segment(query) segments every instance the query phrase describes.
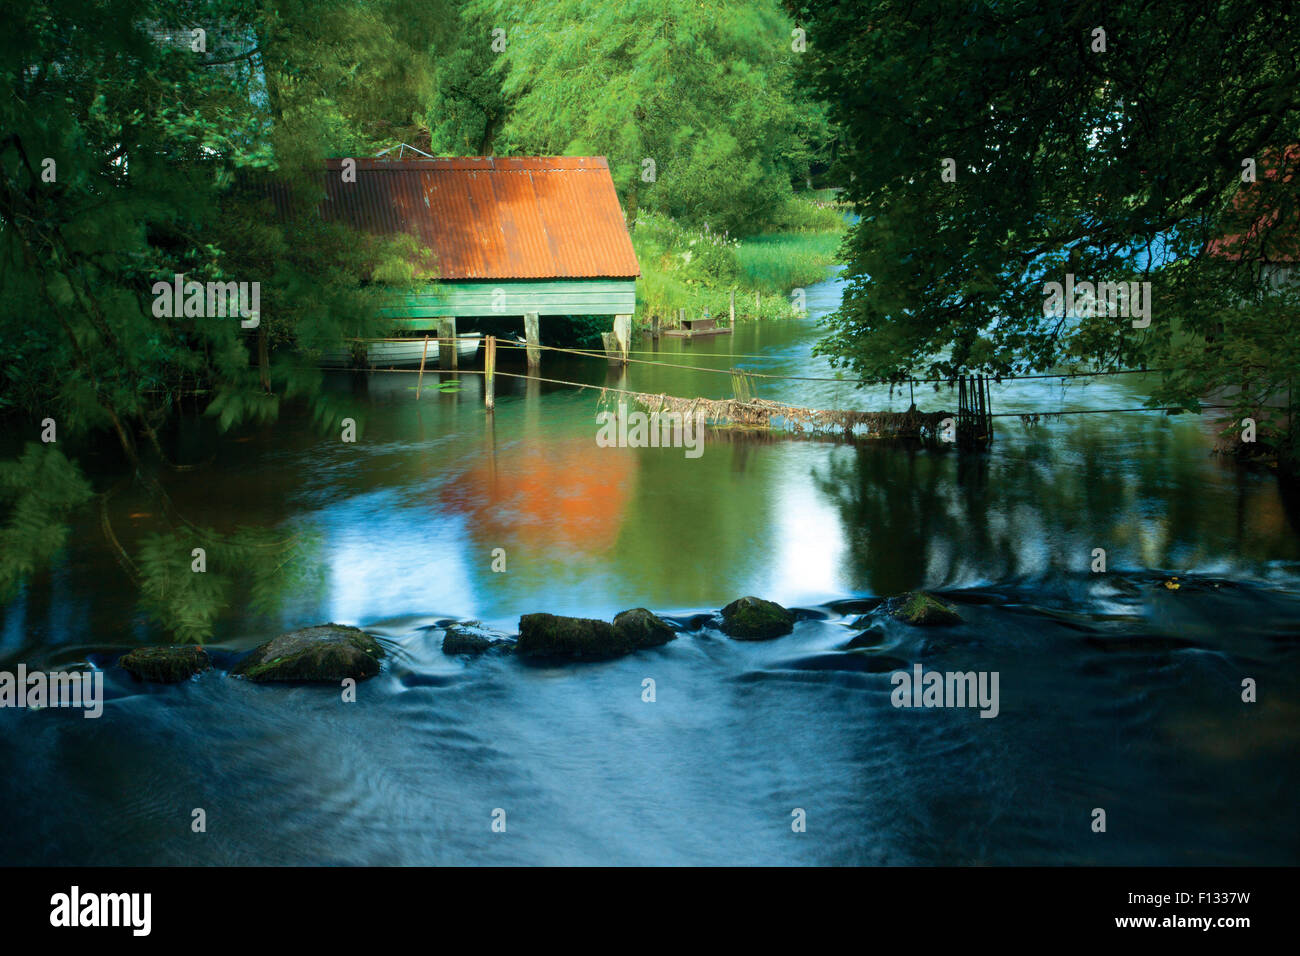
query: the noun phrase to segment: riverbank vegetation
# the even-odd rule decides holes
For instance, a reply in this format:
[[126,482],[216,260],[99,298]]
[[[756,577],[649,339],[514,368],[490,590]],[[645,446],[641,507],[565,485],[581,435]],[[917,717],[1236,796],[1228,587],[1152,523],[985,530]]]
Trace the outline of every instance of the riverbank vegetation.
[[780,223],[799,226],[738,239],[706,229],[693,229],[658,214],[642,212],[635,224],[631,235],[643,273],[637,284],[637,315],[643,324],[656,314],[666,323],[673,326],[678,309],[685,309],[688,317],[728,317],[733,293],[738,318],[784,319],[800,312],[790,293],[825,279],[836,258],[847,225],[842,214],[833,207],[797,197],[789,201],[790,210]]
[[[1300,54],[1300,11],[1241,2],[1187,2],[1172,17],[1163,5],[1134,2],[1075,4],[1066,15],[1052,0],[974,7],[956,17],[942,4],[813,0],[790,5],[811,38],[805,76],[842,134],[835,169],[862,219],[846,241],[848,288],[823,349],[868,380],[950,376],[974,370],[1003,375],[1073,366],[1090,369],[1149,368],[1163,372],[1149,406],[1197,410],[1203,401],[1224,404],[1220,423],[1240,436],[1245,418],[1258,423],[1258,438],[1294,470],[1300,462],[1294,381],[1300,370],[1300,292],[1293,277],[1300,246],[1300,108],[1294,95]],[[1069,320],[1045,308],[1046,282],[1064,282],[1068,273],[1078,282],[1149,282],[1148,316],[1085,308]]]
[[[7,422],[0,481],[0,588],[6,596],[60,552],[69,514],[99,500],[105,541],[141,598],[141,611],[177,637],[203,641],[220,608],[258,588],[257,599],[300,584],[302,545],[193,524],[167,497],[160,477],[174,468],[202,471],[167,445],[168,428],[182,402],[199,401],[223,430],[275,420],[285,402],[307,403],[320,427],[337,430],[346,417],[364,427],[363,412],[322,388],[322,376],[302,355],[386,330],[375,316],[381,296],[405,289],[420,275],[422,250],[406,240],[376,241],[321,222],[316,215],[322,158],[370,156],[403,142],[435,155],[605,155],[638,246],[651,262],[640,288],[647,307],[719,310],[728,288],[762,290],[773,316],[786,306],[786,287],[822,278],[839,225],[810,188],[828,164],[835,140],[823,105],[797,84],[792,21],[777,0],[676,0],[630,7],[578,0],[539,5],[491,0],[264,0],[127,0],[111,5],[75,0],[29,3],[8,18],[0,65],[7,96],[0,103],[0,415]],[[205,284],[254,279],[261,285],[258,321],[155,313],[154,283],[179,277]],[[113,493],[144,495],[140,528],[113,529],[103,502]],[[212,561],[204,574],[192,573],[197,548]],[[87,479],[79,463],[93,448],[97,464]],[[273,208],[263,184],[273,178],[280,198]]]

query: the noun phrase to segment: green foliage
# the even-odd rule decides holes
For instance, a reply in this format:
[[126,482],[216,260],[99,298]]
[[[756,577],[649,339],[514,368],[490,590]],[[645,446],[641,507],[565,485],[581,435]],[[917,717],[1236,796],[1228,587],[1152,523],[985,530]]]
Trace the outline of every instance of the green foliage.
[[[202,643],[211,637],[216,620],[239,597],[248,609],[268,616],[280,608],[287,597],[301,595],[307,588],[318,588],[324,581],[323,565],[319,559],[320,536],[303,532],[285,537],[267,529],[241,528],[222,535],[213,529],[187,526],[147,535],[138,545],[134,564],[140,576],[140,605],[149,618],[170,631],[178,642]],[[203,548],[205,570],[195,570],[193,549]]]
[[836,214],[833,231],[816,232],[810,231],[769,234],[736,241],[709,231],[691,229],[660,215],[642,212],[631,235],[643,273],[637,284],[638,314],[671,317],[682,307],[693,317],[707,310],[714,317],[728,316],[730,290],[736,290],[738,316],[755,317],[754,292],[760,293],[761,318],[784,318],[793,314],[789,294],[794,288],[804,288],[826,278],[843,235],[844,219]]
[[54,446],[28,443],[19,457],[12,461],[0,461],[0,505],[5,511],[5,521],[0,527],[0,600],[8,600],[22,579],[48,563],[65,545],[68,535],[67,516],[93,496],[90,486],[77,467]]
[[[116,438],[127,464],[153,494],[162,497],[136,442],[154,436],[185,395],[210,394],[209,412],[224,429],[274,419],[286,399],[306,402],[320,427],[335,427],[348,409],[324,393],[311,356],[352,336],[387,332],[377,315],[380,299],[433,271],[410,239],[377,241],[322,222],[314,211],[323,193],[320,159],[329,154],[364,154],[398,139],[419,138],[441,47],[449,46],[449,4],[413,0],[262,2],[251,0],[117,0],[34,3],[9,11],[0,48],[0,297],[0,415],[26,421],[55,418],[61,440],[103,431]],[[30,453],[1,465],[8,481],[0,587],[7,588],[57,551],[67,533],[60,520],[81,498],[70,473],[43,463],[39,487],[21,490],[35,465]],[[145,604],[182,639],[199,639],[234,593],[235,578],[184,574],[170,537],[185,521],[172,515],[172,526],[140,545],[138,574]],[[258,282],[260,324],[245,330],[237,317],[155,316],[155,285],[179,274],[199,282]],[[244,535],[210,542],[227,566],[261,569]],[[190,49],[191,24],[207,30],[207,51]],[[285,202],[274,209],[266,196],[272,179]],[[245,580],[256,600],[262,578]]]
[[785,294],[796,288],[803,288],[825,279],[831,266],[838,262],[837,254],[843,235],[843,219],[838,219],[839,230],[823,232],[774,232],[747,240],[738,247],[738,265],[744,286],[764,293]]
[[[1258,264],[1268,236],[1261,234],[1234,261],[1213,254],[1212,242],[1267,218],[1270,233],[1295,236],[1300,202],[1293,179],[1298,155],[1282,151],[1300,141],[1300,112],[1294,94],[1300,50],[1300,10],[1201,0],[1180,4],[1175,17],[1163,4],[1085,2],[1066,10],[1051,0],[969,5],[956,14],[946,3],[812,1],[788,5],[810,34],[805,79],[827,103],[841,134],[835,175],[862,218],[846,241],[849,287],[822,349],[866,379],[951,375],[972,368],[1003,374],[1062,366],[1176,368],[1152,402],[1192,406],[1207,395],[1234,393],[1239,410],[1277,396],[1298,370],[1289,335],[1296,319],[1294,296],[1266,292],[1270,279]],[[1063,281],[1066,272],[1091,281],[1151,281],[1154,298],[1150,328],[1137,329],[1120,316],[1067,321],[1044,314],[1045,281]],[[1242,161],[1257,159],[1259,182],[1242,184]],[[1107,52],[1092,50],[1098,24],[1106,28]],[[955,160],[956,181],[940,178],[944,158]]]
[[[791,22],[774,0],[738,4],[724,0],[635,0],[615,5],[597,0],[563,0],[542,4],[521,4],[507,0],[470,0],[467,9],[473,25],[467,42],[490,46],[492,28],[506,29],[506,47],[498,57],[502,91],[509,107],[501,135],[510,149],[533,154],[594,154],[607,156],[625,208],[633,217],[642,205],[694,225],[739,235],[760,231],[791,194],[791,180],[802,181],[830,138],[823,108],[795,90]],[[654,181],[647,181],[645,160],[654,161]]]
[[429,151],[436,155],[490,155],[497,151],[507,153],[511,151],[509,142],[498,142],[507,114],[507,105],[499,76],[493,69],[497,55],[491,48],[490,28],[476,21],[461,5],[455,25],[457,41],[441,58],[438,65],[439,80],[425,109],[425,122],[429,130]]

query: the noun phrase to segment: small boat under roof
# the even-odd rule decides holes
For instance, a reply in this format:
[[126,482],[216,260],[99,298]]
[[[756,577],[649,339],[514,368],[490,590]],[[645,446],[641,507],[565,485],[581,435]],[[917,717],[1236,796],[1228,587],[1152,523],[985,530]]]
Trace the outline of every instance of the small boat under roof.
[[[428,340],[427,357],[425,351],[425,338],[394,339],[369,343],[367,347],[368,366],[372,368],[396,368],[419,367],[423,356],[427,366],[437,366],[439,357],[439,345],[432,335]],[[478,333],[463,333],[456,336],[456,352],[458,361],[466,361],[474,358],[482,342],[482,335]],[[353,365],[352,353],[348,350],[330,350],[322,354],[318,364],[328,367],[345,367]]]

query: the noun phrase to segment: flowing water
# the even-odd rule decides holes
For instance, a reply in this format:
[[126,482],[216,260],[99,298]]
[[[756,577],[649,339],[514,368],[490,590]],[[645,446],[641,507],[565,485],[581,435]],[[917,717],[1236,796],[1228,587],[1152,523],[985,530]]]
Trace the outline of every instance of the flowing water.
[[[108,702],[100,720],[69,710],[0,709],[0,863],[155,864],[564,864],[1297,863],[1300,591],[1297,505],[1275,479],[1212,458],[1210,424],[1148,413],[1078,415],[1032,426],[1002,417],[986,454],[713,432],[696,459],[680,448],[597,448],[597,392],[500,376],[495,416],[484,415],[480,377],[463,375],[459,392],[415,391],[413,374],[335,375],[330,385],[360,407],[360,440],[346,444],[288,411],[277,424],[218,437],[207,420],[183,423],[174,452],[202,467],[166,479],[177,509],[198,524],[271,528],[311,540],[318,584],[295,591],[273,618],[232,607],[209,645],[219,667],[182,686],[143,685],[112,664],[124,649],[160,639],[105,545],[96,508],[80,518],[63,559],[0,611],[0,669],[55,668],[86,660],[104,669]],[[905,410],[910,395],[837,382],[827,360],[811,356],[817,318],[839,301],[836,280],[810,290],[811,320],[739,325],[734,335],[658,344],[658,361],[832,380],[758,380],[757,395],[807,406]],[[535,667],[507,655],[444,657],[438,621],[474,618],[513,634],[521,613],[542,611],[602,618],[641,605],[682,625],[671,644],[606,663]],[[387,664],[349,703],[331,686],[255,685],[224,674],[238,654],[281,631],[327,620],[364,626],[387,646]],[[542,376],[656,393],[728,397],[729,375],[545,354]],[[994,412],[1132,408],[1146,395],[1139,376],[1091,382],[1029,381],[994,386]],[[1000,710],[893,707],[891,672],[918,664],[928,671],[998,672]],[[765,644],[727,639],[707,616],[746,593],[800,609],[794,634]],[[873,612],[874,598],[922,587],[944,593],[966,620],[952,629],[910,628]],[[130,488],[111,499],[110,520],[129,548],[155,517]],[[882,625],[866,651],[843,651],[865,615]],[[916,388],[919,407],[956,409],[951,392]],[[503,349],[501,371],[522,372],[522,354]],[[1258,702],[1242,702],[1243,679],[1257,682]],[[1091,572],[1095,548],[1106,549],[1107,572]],[[206,811],[207,832],[191,831],[193,809]],[[1106,832],[1093,832],[1094,809],[1106,811]],[[493,571],[494,549],[504,549],[506,571]]]

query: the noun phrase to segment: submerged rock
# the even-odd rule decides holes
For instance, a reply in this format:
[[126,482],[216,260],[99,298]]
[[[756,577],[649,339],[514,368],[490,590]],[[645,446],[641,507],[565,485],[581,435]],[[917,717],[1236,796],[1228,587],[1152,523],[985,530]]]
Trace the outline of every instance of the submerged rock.
[[877,624],[851,638],[842,648],[846,650],[875,647],[883,643],[887,636],[885,629],[881,625]]
[[662,645],[676,638],[676,633],[669,624],[645,608],[635,608],[619,613],[613,620],[614,631],[630,642],[634,648],[646,648]]
[[377,675],[383,650],[376,640],[358,628],[334,624],[325,624],[283,634],[257,647],[235,667],[232,673],[259,682],[282,681],[339,681],[346,678],[362,679]]
[[963,619],[951,606],[930,595],[920,592],[910,592],[889,600],[885,605],[892,617],[905,623],[916,626],[949,626],[962,623]]
[[783,666],[799,670],[825,670],[870,673],[874,674],[889,673],[907,668],[909,663],[899,658],[865,649],[861,649],[846,653],[824,653],[787,662]]
[[152,646],[135,649],[122,656],[117,663],[138,679],[157,683],[172,683],[184,681],[201,672],[210,669],[212,665],[209,657],[202,647],[194,646]]
[[794,614],[779,604],[751,596],[746,596],[732,602],[722,609],[722,631],[733,638],[743,640],[766,640],[789,634],[793,630]]
[[442,647],[443,653],[449,655],[475,655],[480,654],[494,647],[505,647],[512,643],[502,635],[485,627],[477,620],[468,622],[451,624],[446,627]]
[[635,647],[626,630],[617,630],[609,623],[598,620],[559,616],[543,613],[521,615],[520,632],[516,645],[517,652],[524,657],[541,658],[561,658],[575,660],[601,660],[615,658],[631,652]]

